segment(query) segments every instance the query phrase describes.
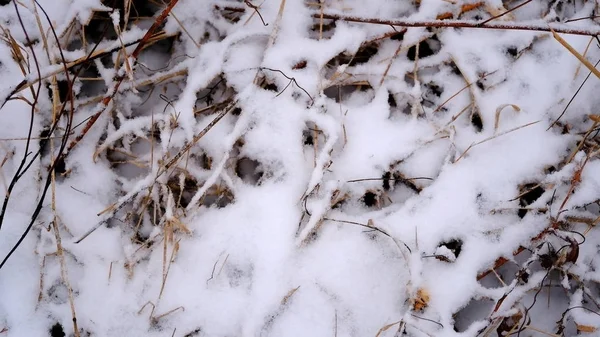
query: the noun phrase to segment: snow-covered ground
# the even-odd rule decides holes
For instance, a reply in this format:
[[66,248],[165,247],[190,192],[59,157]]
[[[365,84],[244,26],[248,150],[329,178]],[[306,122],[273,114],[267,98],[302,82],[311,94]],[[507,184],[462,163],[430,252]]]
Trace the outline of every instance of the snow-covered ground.
[[0,188],[0,260],[0,337],[53,336],[358,336],[564,336],[600,334],[600,110],[599,79],[593,65],[600,59],[598,2],[577,0],[480,1],[302,0],[227,1],[23,0],[0,2]]

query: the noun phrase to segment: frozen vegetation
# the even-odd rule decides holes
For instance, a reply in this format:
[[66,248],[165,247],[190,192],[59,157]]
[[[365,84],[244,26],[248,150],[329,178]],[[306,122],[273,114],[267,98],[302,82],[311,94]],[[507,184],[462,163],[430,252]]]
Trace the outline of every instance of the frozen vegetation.
[[0,227],[0,337],[129,336],[229,337],[540,336],[600,335],[600,121],[600,72],[594,68],[600,58],[599,3],[591,0],[254,0],[250,1],[186,0],[1,0],[0,5]]

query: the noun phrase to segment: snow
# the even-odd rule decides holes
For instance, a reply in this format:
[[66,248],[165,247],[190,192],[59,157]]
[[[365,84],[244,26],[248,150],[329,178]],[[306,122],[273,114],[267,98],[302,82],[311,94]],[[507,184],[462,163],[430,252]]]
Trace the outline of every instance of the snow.
[[[11,97],[0,107],[0,200],[8,200],[0,225],[0,336],[401,336],[501,336],[511,330],[524,336],[595,334],[600,327],[599,190],[598,81],[548,30],[600,32],[595,19],[577,20],[594,14],[593,3],[535,0],[483,27],[466,28],[522,3],[506,2],[347,0],[258,2],[179,0],[160,29],[164,32],[134,59],[133,50],[165,6],[135,0],[128,21],[126,8],[95,0],[52,1],[15,2],[30,40],[26,39],[13,2],[0,7],[3,38],[0,42],[0,97]],[[42,7],[59,36],[66,62],[83,62],[99,39],[95,52],[107,54],[89,61],[74,85],[73,131],[65,136],[71,104],[48,137],[64,87],[53,95],[53,81],[65,81],[59,50]],[[560,34],[567,43],[594,64],[600,56],[600,49],[591,36]],[[57,165],[53,180],[48,169],[58,155],[63,135],[70,142],[86,133]],[[433,23],[446,12],[453,27],[402,27]],[[91,114],[103,111],[89,131],[83,129]],[[321,12],[349,20],[319,20]],[[16,57],[10,43],[13,38],[25,59]],[[395,26],[361,21],[388,20]],[[100,37],[103,23],[113,32]],[[5,259],[25,232],[24,241]],[[79,67],[70,63],[72,79]],[[535,30],[505,29],[511,25]],[[51,182],[44,199],[44,185]],[[39,62],[39,74],[31,50]]]

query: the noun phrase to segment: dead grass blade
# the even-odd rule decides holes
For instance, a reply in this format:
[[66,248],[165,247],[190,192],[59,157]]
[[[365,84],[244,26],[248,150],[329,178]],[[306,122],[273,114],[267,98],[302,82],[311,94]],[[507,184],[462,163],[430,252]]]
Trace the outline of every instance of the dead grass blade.
[[600,71],[593,66],[595,65],[592,64],[574,48],[555,31],[551,29],[554,38],[564,47],[572,54],[595,75],[600,79]]

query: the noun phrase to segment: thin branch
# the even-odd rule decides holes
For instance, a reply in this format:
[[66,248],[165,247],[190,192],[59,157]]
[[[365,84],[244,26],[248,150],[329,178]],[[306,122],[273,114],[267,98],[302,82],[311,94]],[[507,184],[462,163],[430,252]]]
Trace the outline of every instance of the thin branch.
[[498,15],[492,17],[482,22],[481,25],[484,25],[494,20],[510,13],[520,8],[521,7],[526,5],[532,1],[533,0],[528,0],[517,6]]
[[[484,24],[481,22],[466,20],[441,20],[425,21],[406,19],[386,20],[375,18],[370,18],[350,16],[330,13],[324,13],[322,18],[326,19],[337,20],[349,22],[376,24],[391,26],[410,27],[452,28],[496,29],[497,30],[515,30],[532,31],[551,32],[552,30],[558,33],[591,36],[600,35],[600,27],[595,27],[588,29],[584,29],[580,27],[573,27],[565,24],[555,23],[547,23],[538,21],[528,22],[505,22],[501,23],[491,22]],[[320,13],[314,13],[312,18],[320,18]]]

